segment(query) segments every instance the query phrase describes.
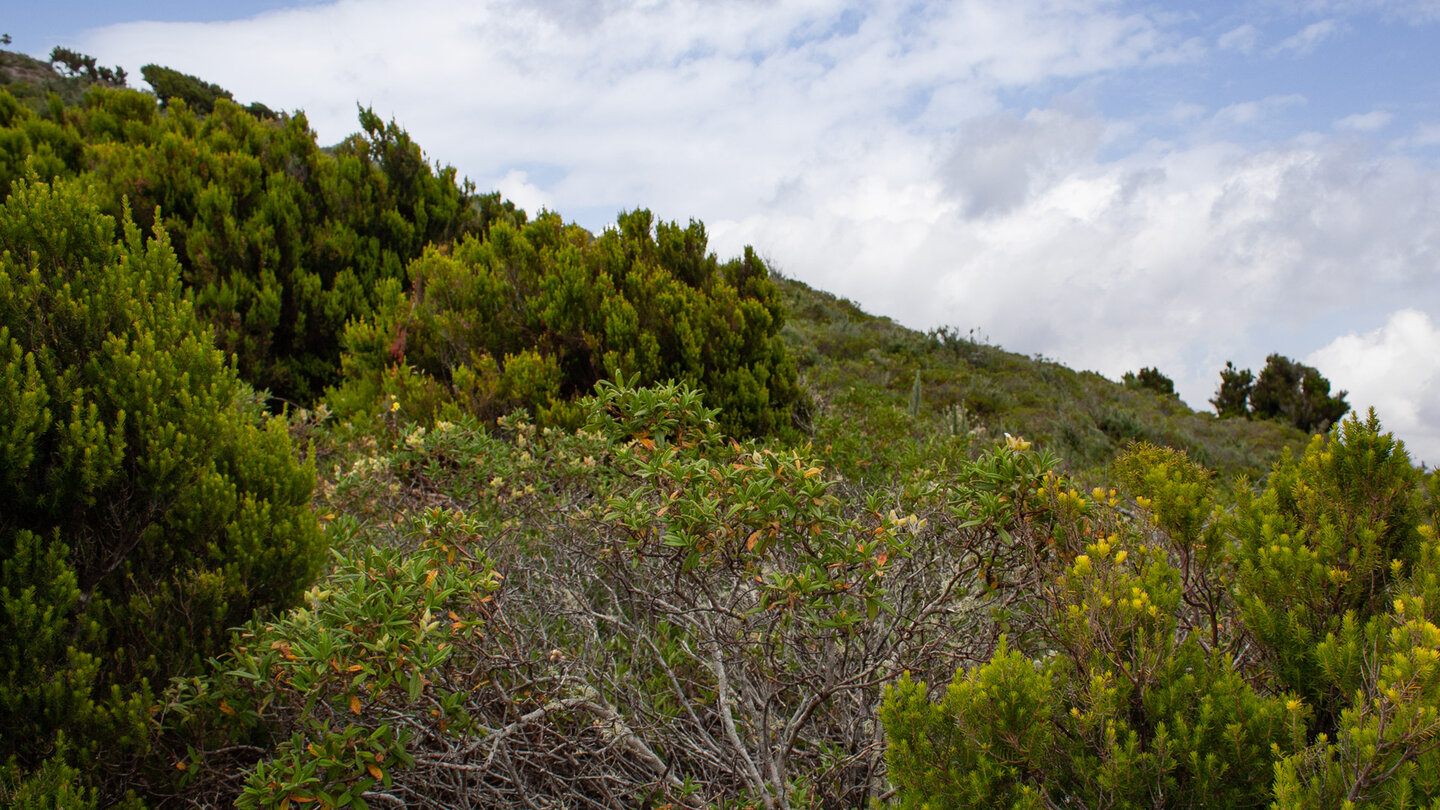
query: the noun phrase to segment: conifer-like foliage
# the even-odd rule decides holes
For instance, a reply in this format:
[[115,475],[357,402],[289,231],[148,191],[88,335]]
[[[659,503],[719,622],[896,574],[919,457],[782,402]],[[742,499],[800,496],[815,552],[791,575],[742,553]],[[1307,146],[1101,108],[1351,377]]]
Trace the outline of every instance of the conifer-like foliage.
[[1123,384],[1128,388],[1154,391],[1165,396],[1176,396],[1173,380],[1158,370],[1158,368],[1142,367],[1139,372],[1126,372],[1123,377]]
[[179,258],[183,285],[192,290],[198,315],[212,326],[221,349],[237,355],[243,379],[288,400],[311,404],[325,387],[339,380],[340,335],[347,321],[370,315],[377,302],[377,290],[386,279],[403,279],[405,265],[431,243],[440,244],[479,229],[486,211],[468,184],[458,183],[454,169],[431,166],[404,130],[366,110],[360,112],[361,132],[330,149],[321,149],[303,114],[275,117],[261,106],[239,107],[222,90],[172,71],[147,69],[166,105],[139,91],[92,87],[80,105],[36,113],[0,91],[0,192],[26,171],[27,161],[42,178],[86,175],[106,213],[119,217],[123,199],[129,199],[142,230],[153,228],[155,210]]
[[[284,425],[262,413],[182,294],[178,262],[162,228],[150,241],[128,220],[120,228],[76,185],[20,181],[0,208],[0,757],[22,771],[38,768],[42,779],[99,762],[124,766],[145,749],[150,697],[174,675],[191,672],[228,641],[228,629],[256,614],[290,605],[317,572],[320,536],[308,505],[314,470],[297,463]],[[106,773],[84,773],[105,788]],[[60,778],[55,796],[75,786]]]
[[520,227],[498,220],[483,239],[470,237],[451,249],[432,250],[408,268],[414,291],[402,296],[397,280],[388,283],[387,300],[372,319],[358,322],[346,332],[346,385],[332,398],[342,412],[398,402],[418,417],[433,418],[451,406],[492,419],[516,407],[526,407],[547,422],[575,423],[578,411],[572,403],[605,378],[637,376],[644,385],[673,378],[704,390],[707,403],[720,409],[722,426],[734,434],[767,434],[789,426],[789,408],[798,395],[795,366],[779,336],[784,316],[767,266],[749,248],[741,258],[719,263],[701,224],[653,223],[651,212],[639,210],[620,215],[617,227],[596,237],[548,212]]
[[1306,432],[1326,431],[1350,410],[1343,391],[1331,396],[1330,382],[1315,369],[1277,354],[1267,357],[1267,364],[1256,378],[1249,369],[1239,370],[1229,361],[1221,372],[1221,385],[1211,402],[1221,417],[1248,416],[1285,421]]
[[206,82],[197,77],[155,64],[148,64],[141,67],[142,77],[153,89],[162,106],[168,105],[170,99],[179,99],[196,112],[206,114],[212,111],[217,100],[222,99],[233,100],[232,94],[220,86]]
[[1429,807],[1440,798],[1440,637],[1436,562],[1440,551],[1432,526],[1423,524],[1417,476],[1404,451],[1370,414],[1314,441],[1301,459],[1283,458],[1258,497],[1241,487],[1236,507],[1221,510],[1207,473],[1175,451],[1137,445],[1115,468],[1146,521],[1131,523],[1116,493],[1052,492],[1054,536],[1039,581],[1049,583],[1011,611],[1016,638],[984,665],[960,671],[941,699],[931,703],[924,686],[906,680],[889,693],[882,715],[889,735],[891,772],[904,807],[1061,807],[1074,800],[1087,807]]

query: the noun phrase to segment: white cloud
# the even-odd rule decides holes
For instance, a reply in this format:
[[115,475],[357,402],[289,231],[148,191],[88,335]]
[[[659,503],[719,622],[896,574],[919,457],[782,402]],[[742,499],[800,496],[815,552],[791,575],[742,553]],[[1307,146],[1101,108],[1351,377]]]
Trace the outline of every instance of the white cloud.
[[1404,140],[1404,145],[1423,148],[1428,147],[1440,146],[1440,123],[1426,123],[1416,126],[1410,135]]
[[1343,131],[1360,132],[1368,133],[1378,131],[1388,125],[1394,118],[1393,114],[1382,110],[1377,110],[1367,113],[1361,113],[1353,114],[1337,120],[1334,124],[1335,129]]
[[1216,45],[1223,50],[1232,50],[1244,53],[1251,53],[1258,42],[1260,31],[1253,24],[1245,23],[1222,34],[1217,40]]
[[1302,56],[1311,53],[1323,42],[1341,30],[1339,24],[1333,19],[1325,19],[1311,24],[1277,44],[1271,53],[1280,54],[1289,54],[1293,56]]
[[1368,408],[1374,407],[1385,428],[1405,441],[1413,460],[1423,461],[1432,466],[1440,462],[1440,350],[1440,329],[1425,311],[1407,308],[1392,312],[1383,326],[1363,334],[1350,332],[1310,355],[1307,360],[1331,380],[1332,386],[1350,391],[1347,400],[1357,413],[1364,414]]
[[1213,123],[1222,126],[1247,126],[1252,125],[1282,110],[1306,104],[1306,98],[1300,94],[1272,95],[1262,99],[1236,103],[1224,107],[1217,111],[1213,118]]
[[533,217],[543,209],[555,210],[553,197],[529,181],[528,173],[520,170],[511,170],[494,185],[504,198],[513,202]]

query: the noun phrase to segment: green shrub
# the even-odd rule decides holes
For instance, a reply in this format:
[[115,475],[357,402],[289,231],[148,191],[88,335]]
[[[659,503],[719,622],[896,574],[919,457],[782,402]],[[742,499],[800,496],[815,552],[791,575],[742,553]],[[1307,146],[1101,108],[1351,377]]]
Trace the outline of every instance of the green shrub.
[[1403,449],[1371,415],[1314,440],[1302,459],[1282,458],[1259,496],[1239,495],[1233,511],[1220,510],[1209,474],[1177,451],[1138,444],[1115,464],[1115,474],[1134,498],[1134,509],[1098,489],[1091,498],[1053,486],[1050,553],[1034,558],[1039,585],[1004,611],[1023,630],[1013,652],[1003,647],[988,663],[959,671],[943,699],[931,703],[922,685],[902,683],[890,691],[881,714],[890,743],[889,760],[901,807],[1065,806],[1164,807],[1432,807],[1440,797],[1440,627],[1440,546],[1422,516],[1418,477]]
[[1132,372],[1126,372],[1123,377],[1123,383],[1126,388],[1141,390],[1151,390],[1168,397],[1175,396],[1173,380],[1162,373],[1156,368],[1142,367],[1138,373]]
[[114,223],[77,187],[20,181],[0,210],[0,475],[0,706],[0,762],[14,757],[21,769],[36,768],[68,739],[69,760],[81,764],[139,754],[146,746],[145,719],[152,690],[177,674],[192,671],[227,642],[228,630],[254,614],[292,603],[317,571],[320,534],[308,506],[314,469],[296,462],[284,422],[266,419],[181,292],[178,263],[162,232],[148,243],[128,221],[117,240]]
[[433,419],[449,406],[490,419],[517,407],[529,408],[544,422],[576,424],[580,415],[571,402],[589,393],[600,379],[637,375],[641,385],[674,378],[700,388],[728,431],[747,434],[770,433],[790,425],[790,406],[798,397],[795,367],[779,336],[784,317],[767,267],[751,252],[723,264],[708,249],[703,225],[662,223],[653,228],[648,210],[620,215],[618,227],[596,237],[550,213],[520,227],[497,221],[485,239],[468,238],[452,249],[433,249],[408,267],[414,290],[405,296],[395,282],[383,288],[376,316],[353,323],[346,333],[345,383],[331,398],[339,413],[373,409],[397,400],[417,418]]
[[162,107],[167,106],[172,99],[178,99],[197,113],[208,114],[213,110],[217,100],[222,99],[230,100],[234,97],[230,92],[214,84],[205,82],[197,77],[155,64],[148,64],[141,67],[142,77],[153,89]]
[[162,106],[149,93],[95,86],[84,94],[83,103],[40,115],[0,92],[0,193],[25,172],[26,160],[42,179],[87,174],[103,211],[117,217],[128,197],[143,232],[156,211],[180,260],[182,283],[193,292],[196,310],[224,351],[236,354],[242,379],[281,398],[308,404],[339,378],[340,334],[347,322],[372,313],[377,288],[387,279],[403,280],[405,265],[431,243],[445,243],[496,218],[523,221],[523,215],[492,196],[476,196],[451,168],[433,167],[403,129],[361,109],[360,132],[331,148],[321,149],[303,114],[274,117],[261,108],[237,106],[224,91],[188,76],[148,66],[147,79],[187,100],[184,105]]

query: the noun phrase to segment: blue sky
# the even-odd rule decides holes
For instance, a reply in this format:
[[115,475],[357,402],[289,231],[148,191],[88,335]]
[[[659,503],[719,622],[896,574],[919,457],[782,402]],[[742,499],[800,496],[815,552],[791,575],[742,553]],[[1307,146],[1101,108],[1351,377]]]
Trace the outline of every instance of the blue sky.
[[622,209],[644,205],[666,219],[702,219],[723,256],[751,243],[780,270],[913,327],[977,328],[1003,347],[1116,377],[1145,365],[1172,375],[1187,403],[1205,409],[1226,359],[1257,370],[1272,351],[1316,365],[1361,408],[1372,406],[1422,460],[1440,463],[1440,0],[1264,0],[1184,4],[1089,0],[953,0],[918,4],[826,0],[454,0],[287,2],[43,3],[0,20],[19,50],[42,56],[61,43],[132,71],[151,60],[194,74],[277,109],[304,110],[322,142],[335,143],[354,129],[357,101],[399,121],[437,159],[532,210],[544,206],[596,230]]

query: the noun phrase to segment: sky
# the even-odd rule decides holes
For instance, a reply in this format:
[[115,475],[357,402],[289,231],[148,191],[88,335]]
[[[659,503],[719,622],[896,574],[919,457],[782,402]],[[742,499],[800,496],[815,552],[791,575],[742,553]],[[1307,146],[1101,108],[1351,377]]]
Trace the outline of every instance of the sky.
[[665,220],[702,220],[722,260],[752,244],[777,270],[918,330],[949,325],[1003,347],[1111,377],[1149,365],[1167,374],[1190,407],[1207,410],[1226,360],[1258,372],[1272,352],[1314,365],[1362,412],[1371,406],[1418,460],[1440,465],[1440,0],[1223,0],[1189,3],[1106,0],[954,0],[910,3],[833,0],[276,0],[129,2],[45,2],[0,17],[16,48],[43,58],[58,43],[127,69],[139,87],[139,67],[151,61],[193,74],[274,109],[303,110],[322,144],[336,143],[357,129],[357,103],[403,125],[434,161],[454,166],[482,190],[497,189],[532,213],[544,207],[597,232],[622,211],[644,206]]

